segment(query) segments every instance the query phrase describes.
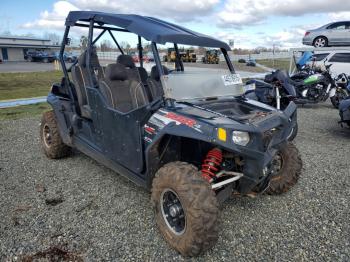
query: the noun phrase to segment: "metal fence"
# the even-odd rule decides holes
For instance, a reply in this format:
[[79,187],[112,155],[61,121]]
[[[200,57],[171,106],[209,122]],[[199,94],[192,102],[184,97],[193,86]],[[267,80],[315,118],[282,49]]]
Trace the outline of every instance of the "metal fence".
[[[236,55],[231,53],[229,56],[232,61],[237,61],[240,59],[248,60],[250,58],[258,60],[263,59],[278,59],[289,58],[292,54],[292,52],[275,52],[277,53],[269,52],[263,52],[258,54]],[[121,53],[117,51],[108,52],[104,52],[98,51],[100,52],[97,52],[99,59],[115,61],[116,59]],[[204,55],[197,55],[197,61],[201,61],[203,56]],[[222,54],[220,57],[220,61],[224,61],[224,58]]]

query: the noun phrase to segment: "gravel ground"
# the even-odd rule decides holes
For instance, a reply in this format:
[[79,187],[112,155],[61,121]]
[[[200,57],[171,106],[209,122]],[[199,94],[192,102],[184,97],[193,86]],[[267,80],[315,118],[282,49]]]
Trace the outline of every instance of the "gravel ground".
[[[14,121],[0,121],[0,222],[0,260],[39,259],[48,255],[75,260],[93,261],[99,260],[140,261],[181,261],[186,260],[168,247],[157,231],[153,219],[148,193],[134,185],[125,179],[80,153],[74,153],[72,157],[56,161],[46,159],[39,147],[38,131],[39,117]],[[342,129],[337,123],[339,117],[337,111],[328,103],[299,109],[299,122],[300,130],[296,143],[302,155],[304,166],[300,182],[289,192],[280,196],[263,196],[253,199],[246,197],[233,198],[224,204],[220,218],[221,227],[219,240],[215,248],[192,261],[272,261],[350,261],[350,227],[349,223],[350,179],[350,160],[349,155],[350,129]]]

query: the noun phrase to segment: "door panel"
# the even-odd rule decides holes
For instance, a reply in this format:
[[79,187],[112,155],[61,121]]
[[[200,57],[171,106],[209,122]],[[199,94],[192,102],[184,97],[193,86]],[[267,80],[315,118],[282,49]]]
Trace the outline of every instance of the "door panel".
[[346,23],[344,22],[337,22],[339,23],[334,23],[334,24],[328,27],[327,34],[329,42],[330,43],[337,44],[341,43],[345,41],[345,37],[347,34]]
[[92,112],[92,119],[97,133],[101,134],[102,138],[102,152],[109,158],[121,165],[136,173],[140,173],[142,171],[144,162],[143,159],[143,142],[141,139],[141,125],[144,121],[149,113],[146,109],[146,107],[142,107],[125,114],[108,107],[105,102],[103,97],[97,89],[88,88],[89,101]]
[[330,69],[333,75],[338,75],[341,73],[343,73],[350,74],[350,53],[346,53],[345,52],[341,53],[336,53],[325,63],[328,64],[332,64],[331,68]]

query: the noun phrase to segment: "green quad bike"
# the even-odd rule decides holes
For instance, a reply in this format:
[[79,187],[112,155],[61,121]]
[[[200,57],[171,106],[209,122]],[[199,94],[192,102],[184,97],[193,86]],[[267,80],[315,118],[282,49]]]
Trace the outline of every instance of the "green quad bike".
[[[53,110],[43,114],[40,130],[40,136],[43,150],[49,158],[67,157],[73,147],[151,192],[151,201],[159,231],[170,245],[184,256],[196,256],[214,246],[218,238],[219,210],[220,204],[234,194],[279,194],[287,191],[297,182],[302,165],[297,148],[286,140],[296,120],[296,105],[292,102],[282,111],[255,101],[244,98],[244,89],[240,77],[236,74],[227,52],[231,49],[227,44],[216,39],[155,18],[133,15],[115,14],[87,11],[74,11],[69,13],[60,53],[60,59],[64,76],[61,82],[53,85],[47,99]],[[179,54],[178,44],[214,48],[220,50],[226,61],[227,69],[213,70],[185,70]],[[68,37],[71,27],[89,28],[87,49],[70,68],[66,68],[63,58],[65,48],[70,42]],[[121,53],[116,62],[103,68],[99,63],[94,44],[105,34],[109,34]],[[137,34],[140,66],[136,66],[130,56],[124,54],[114,35],[115,31]],[[158,44],[173,43],[176,54],[176,68],[172,71],[161,65],[158,49]],[[143,66],[142,38],[151,42],[155,64],[148,73]],[[99,33],[94,37],[96,28]]]

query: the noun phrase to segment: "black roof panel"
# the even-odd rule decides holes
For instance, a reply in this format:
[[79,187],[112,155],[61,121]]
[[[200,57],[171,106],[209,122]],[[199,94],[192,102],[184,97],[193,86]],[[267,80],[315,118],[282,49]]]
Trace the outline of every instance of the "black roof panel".
[[149,41],[155,42],[160,44],[171,43],[209,47],[218,48],[223,48],[229,51],[230,47],[226,43],[209,36],[199,33],[193,31],[177,25],[156,18],[130,14],[114,14],[101,12],[85,11],[71,11],[68,15],[66,22],[66,26],[74,26],[77,21],[88,21],[93,18],[98,23],[113,25],[125,29],[142,37]]

